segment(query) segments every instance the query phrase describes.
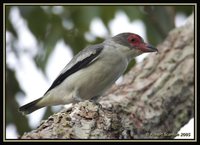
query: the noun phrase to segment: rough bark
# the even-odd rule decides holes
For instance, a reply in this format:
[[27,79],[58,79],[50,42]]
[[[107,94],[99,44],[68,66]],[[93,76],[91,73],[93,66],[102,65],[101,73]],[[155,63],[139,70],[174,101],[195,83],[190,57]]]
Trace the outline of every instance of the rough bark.
[[124,76],[123,82],[119,85],[114,85],[102,98],[100,102],[102,106],[86,101],[73,105],[71,109],[65,110],[54,114],[40,124],[38,128],[20,137],[22,139],[103,139],[163,139],[174,138],[181,127],[187,123],[194,115],[194,19],[192,14],[184,26],[173,29],[163,43],[158,46],[159,54],[151,54],[141,63],[136,65],[128,74]]

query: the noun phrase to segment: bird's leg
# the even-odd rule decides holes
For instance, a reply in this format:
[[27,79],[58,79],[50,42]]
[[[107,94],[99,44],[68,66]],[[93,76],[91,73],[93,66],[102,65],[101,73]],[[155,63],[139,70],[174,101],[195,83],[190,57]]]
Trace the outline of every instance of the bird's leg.
[[99,95],[97,96],[93,96],[90,100],[91,102],[95,102],[95,104],[98,100],[100,96]]
[[100,96],[93,96],[89,101],[93,103],[99,107],[101,110],[103,108],[101,104],[97,102],[99,101],[96,100],[98,100]]
[[74,91],[72,98],[73,98],[75,102],[80,102],[85,101],[80,97],[79,92],[77,89],[76,91]]
[[80,102],[85,101],[79,96],[73,96],[75,102]]

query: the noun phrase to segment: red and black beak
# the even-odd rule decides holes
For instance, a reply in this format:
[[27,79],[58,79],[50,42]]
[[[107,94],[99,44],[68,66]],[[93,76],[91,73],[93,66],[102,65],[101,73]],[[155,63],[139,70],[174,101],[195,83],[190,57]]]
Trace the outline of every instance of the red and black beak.
[[142,52],[158,52],[158,49],[155,47],[149,44],[145,43],[139,48]]

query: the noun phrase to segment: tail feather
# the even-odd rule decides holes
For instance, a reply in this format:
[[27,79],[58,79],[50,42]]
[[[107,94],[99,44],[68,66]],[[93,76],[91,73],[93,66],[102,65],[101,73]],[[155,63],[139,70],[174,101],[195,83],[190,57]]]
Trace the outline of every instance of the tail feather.
[[27,104],[20,107],[19,110],[22,114],[26,115],[31,113],[43,107],[44,106],[38,105],[38,102],[43,98],[39,98],[39,99],[33,101]]

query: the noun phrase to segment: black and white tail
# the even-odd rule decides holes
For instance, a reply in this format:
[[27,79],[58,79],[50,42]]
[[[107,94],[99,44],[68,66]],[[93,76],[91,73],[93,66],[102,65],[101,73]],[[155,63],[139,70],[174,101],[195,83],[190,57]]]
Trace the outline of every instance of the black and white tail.
[[39,99],[33,101],[25,105],[20,107],[19,110],[22,114],[26,115],[31,113],[45,106],[38,105],[38,102],[43,98],[39,98]]

